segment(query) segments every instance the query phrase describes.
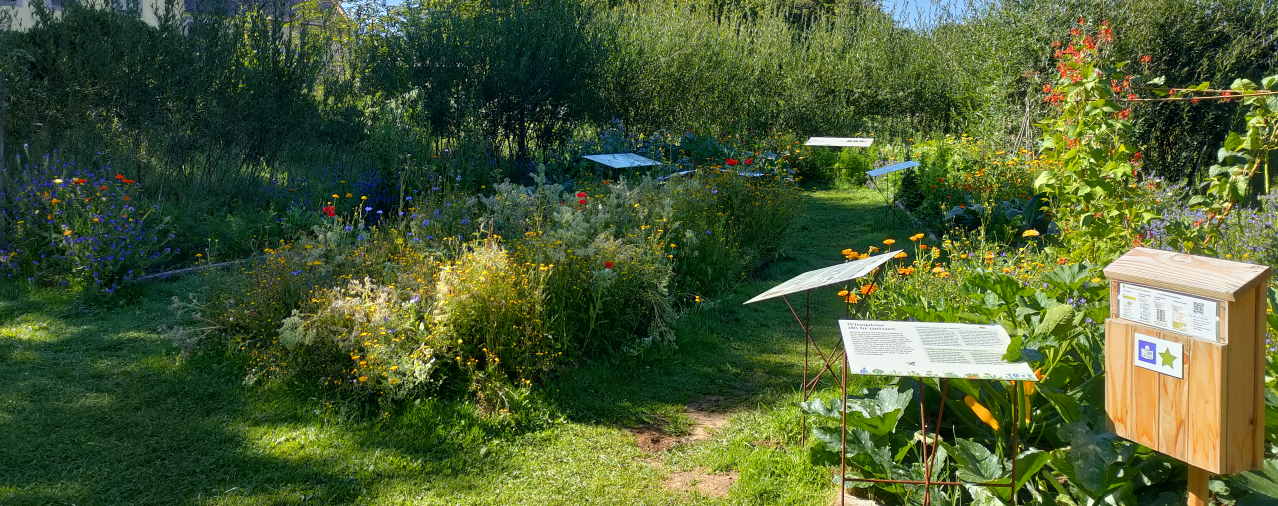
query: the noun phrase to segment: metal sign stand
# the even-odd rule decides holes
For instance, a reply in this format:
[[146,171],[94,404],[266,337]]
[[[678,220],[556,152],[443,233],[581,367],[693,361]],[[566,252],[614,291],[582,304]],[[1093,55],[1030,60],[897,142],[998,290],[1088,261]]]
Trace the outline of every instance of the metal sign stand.
[[890,222],[896,224],[895,216],[891,209],[894,207],[895,194],[890,197],[886,191],[877,186],[876,178],[895,172],[919,166],[921,164],[917,161],[905,161],[871,170],[867,172],[868,183],[873,189],[883,197],[885,204],[885,211]]
[[[931,487],[936,486],[958,486],[969,485],[996,488],[1013,487],[1016,479],[1017,455],[1019,451],[1019,400],[1022,393],[1020,382],[1014,382],[1013,395],[1017,401],[1012,403],[1011,446],[1010,476],[1007,483],[991,482],[933,481],[933,466],[939,446],[941,437],[940,430],[946,402],[948,398],[949,385],[944,378],[938,378],[941,394],[940,401],[932,428],[932,436],[929,443],[927,419],[923,394],[923,384],[919,377],[913,377],[916,381],[920,423],[920,431],[923,436],[921,445],[924,476],[922,480],[859,478],[848,478],[846,461],[847,449],[846,439],[847,433],[847,377],[849,373],[846,354],[842,359],[841,395],[844,400],[841,404],[840,455],[840,506],[846,505],[846,491],[848,482],[892,483],[923,486],[923,506],[931,506]],[[1013,504],[1018,504],[1013,490],[1011,499]]]

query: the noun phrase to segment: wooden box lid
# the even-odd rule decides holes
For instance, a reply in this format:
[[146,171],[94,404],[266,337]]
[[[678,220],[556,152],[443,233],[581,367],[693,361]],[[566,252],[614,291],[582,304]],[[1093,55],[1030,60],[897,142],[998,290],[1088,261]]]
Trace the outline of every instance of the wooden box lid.
[[1266,266],[1147,248],[1134,248],[1104,268],[1104,274],[1111,280],[1134,283],[1151,287],[1219,300],[1233,302],[1238,294],[1251,288],[1268,277],[1270,268]]

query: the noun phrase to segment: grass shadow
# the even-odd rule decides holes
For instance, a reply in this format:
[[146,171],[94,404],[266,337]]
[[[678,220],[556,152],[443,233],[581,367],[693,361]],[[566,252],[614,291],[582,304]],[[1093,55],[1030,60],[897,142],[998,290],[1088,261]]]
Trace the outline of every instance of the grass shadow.
[[[384,431],[375,423],[335,422],[316,399],[306,399],[281,388],[249,388],[242,385],[243,367],[218,353],[198,353],[184,360],[159,329],[175,322],[164,306],[169,297],[193,288],[194,281],[156,286],[165,296],[150,296],[134,305],[112,308],[84,306],[55,293],[4,288],[0,311],[0,377],[0,460],[0,504],[120,503],[137,504],[197,503],[210,500],[267,504],[355,501],[380,479],[396,477],[382,467],[361,465],[391,455],[418,463],[398,472],[407,480],[423,473],[460,475],[473,470],[457,466],[455,456],[468,451],[460,446],[487,435],[478,423],[468,437],[457,437],[459,428],[469,426],[463,415],[447,409],[433,424],[413,416],[400,420],[401,430]],[[447,427],[430,437],[409,436],[406,426]],[[480,461],[488,472],[501,472],[499,463]]]

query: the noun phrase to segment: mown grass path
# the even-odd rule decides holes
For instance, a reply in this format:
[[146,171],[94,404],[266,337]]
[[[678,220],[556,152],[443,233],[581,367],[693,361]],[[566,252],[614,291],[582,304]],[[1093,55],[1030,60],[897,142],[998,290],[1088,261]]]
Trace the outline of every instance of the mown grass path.
[[[744,300],[797,273],[837,262],[842,247],[862,248],[887,236],[909,235],[886,222],[878,194],[867,191],[820,191],[805,193],[806,211],[788,241],[787,255],[726,296],[703,304],[678,322],[678,347],[613,362],[586,365],[549,384],[541,404],[554,420],[534,430],[513,429],[480,416],[464,403],[425,402],[383,419],[353,421],[325,402],[283,389],[242,386],[239,365],[215,352],[182,359],[164,329],[178,322],[168,308],[169,298],[199,291],[199,278],[154,285],[143,299],[113,309],[80,304],[54,293],[0,293],[0,504],[289,504],[312,503],[408,504],[544,504],[827,503],[832,493],[828,471],[812,465],[799,441],[798,390],[804,345],[783,305],[776,301],[742,307]],[[839,309],[832,294],[816,293],[816,328],[832,342]],[[673,446],[643,449],[636,443],[636,430],[669,437]],[[689,405],[715,412],[716,428],[687,413]]]

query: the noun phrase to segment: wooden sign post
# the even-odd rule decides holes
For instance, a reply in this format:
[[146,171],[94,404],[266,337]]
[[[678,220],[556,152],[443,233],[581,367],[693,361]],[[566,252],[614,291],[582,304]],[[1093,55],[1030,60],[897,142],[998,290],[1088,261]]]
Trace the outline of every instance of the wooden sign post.
[[1263,459],[1264,424],[1263,373],[1269,267],[1137,247],[1103,269],[1110,284],[1110,315],[1106,321],[1105,356],[1106,367],[1105,406],[1114,433],[1189,464],[1189,505],[1206,505],[1208,498],[1208,479],[1211,474],[1231,474],[1259,468]]

